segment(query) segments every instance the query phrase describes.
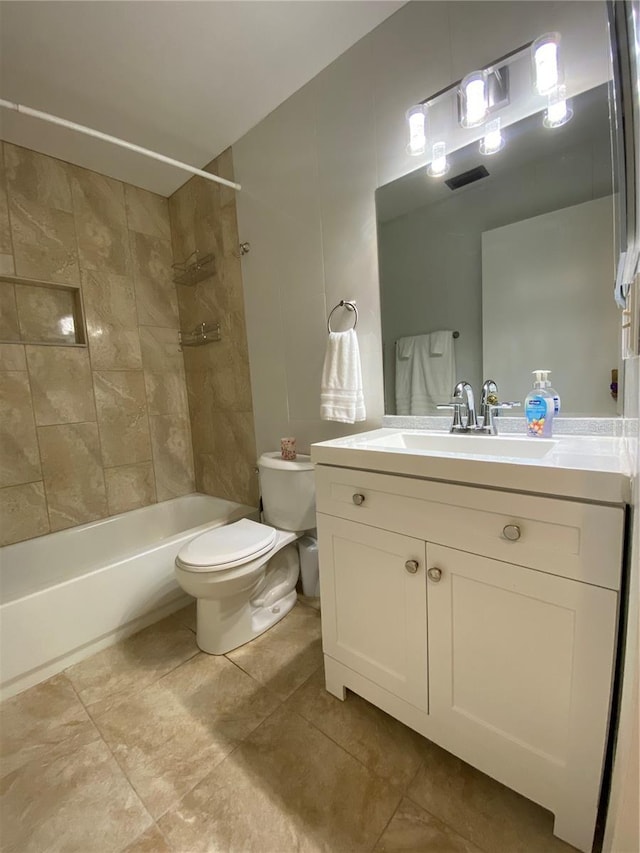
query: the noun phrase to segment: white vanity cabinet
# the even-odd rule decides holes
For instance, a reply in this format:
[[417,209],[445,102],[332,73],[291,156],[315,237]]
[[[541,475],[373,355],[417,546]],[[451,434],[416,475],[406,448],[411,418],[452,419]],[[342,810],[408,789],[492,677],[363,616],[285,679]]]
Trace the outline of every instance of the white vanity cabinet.
[[584,851],[591,851],[605,754],[614,667],[624,519],[623,507],[583,503],[321,465],[316,470],[323,634],[327,689],[342,699],[348,687],[477,768],[554,812],[555,834]]

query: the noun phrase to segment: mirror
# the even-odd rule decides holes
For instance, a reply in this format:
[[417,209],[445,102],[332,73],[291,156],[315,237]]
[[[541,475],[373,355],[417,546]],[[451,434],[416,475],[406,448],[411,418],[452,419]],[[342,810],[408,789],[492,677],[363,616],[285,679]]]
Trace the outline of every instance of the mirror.
[[[429,177],[424,166],[376,190],[386,414],[438,414],[436,404],[447,403],[456,380],[468,380],[478,394],[484,379],[495,379],[501,400],[523,401],[531,386],[533,369],[551,369],[552,384],[562,398],[562,416],[616,416],[616,401],[611,393],[612,371],[618,369],[620,318],[610,294],[615,272],[613,229],[614,208],[608,89],[606,82],[571,98],[572,119],[560,127],[544,127],[541,108],[503,128],[504,148],[492,156],[482,156],[477,139],[447,154],[450,168],[443,177]],[[454,189],[446,182],[484,166],[486,175]],[[420,354],[424,364],[407,385],[407,362]],[[512,414],[522,417],[522,408]]]

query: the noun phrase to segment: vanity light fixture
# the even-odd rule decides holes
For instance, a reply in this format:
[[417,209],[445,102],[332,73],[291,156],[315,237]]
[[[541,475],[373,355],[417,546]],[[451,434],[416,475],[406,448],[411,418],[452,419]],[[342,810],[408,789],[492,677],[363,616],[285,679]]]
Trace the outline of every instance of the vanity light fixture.
[[440,177],[446,174],[449,170],[449,164],[446,155],[446,147],[444,141],[440,141],[433,144],[432,149],[432,159],[427,169],[427,174],[432,177]]
[[426,143],[426,105],[419,104],[412,107],[407,111],[406,115],[409,125],[409,144],[407,147],[407,153],[413,156],[418,156],[425,153]]
[[562,82],[561,77],[559,51],[560,39],[559,33],[548,33],[536,39],[532,44],[532,53],[534,69],[535,86],[537,91],[540,95],[548,95]]
[[486,117],[488,109],[487,98],[486,71],[474,71],[466,76],[462,81],[460,88],[461,108],[461,123],[463,127],[470,128],[482,124]]
[[501,132],[501,119],[498,117],[486,123],[484,136],[480,144],[480,153],[484,155],[491,155],[496,153],[504,148],[505,142]]
[[557,128],[567,123],[572,117],[573,113],[568,104],[566,98],[566,87],[562,85],[553,90],[549,95],[548,100],[548,106],[545,112],[543,123],[546,128]]

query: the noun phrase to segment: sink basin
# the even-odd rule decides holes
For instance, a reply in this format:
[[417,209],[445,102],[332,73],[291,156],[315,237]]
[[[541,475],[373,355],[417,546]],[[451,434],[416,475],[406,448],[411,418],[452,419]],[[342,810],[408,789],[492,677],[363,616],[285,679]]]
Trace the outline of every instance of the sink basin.
[[445,434],[406,432],[399,432],[394,434],[373,439],[367,442],[371,447],[420,451],[428,453],[457,453],[487,456],[532,459],[541,459],[551,452],[557,443],[552,439],[530,438],[523,436],[499,436],[464,434]]

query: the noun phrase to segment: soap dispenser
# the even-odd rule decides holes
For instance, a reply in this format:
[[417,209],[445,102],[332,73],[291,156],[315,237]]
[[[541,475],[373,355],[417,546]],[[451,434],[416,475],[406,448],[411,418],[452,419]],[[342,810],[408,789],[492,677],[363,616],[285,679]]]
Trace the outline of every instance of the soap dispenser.
[[527,435],[534,437],[551,437],[555,406],[554,401],[554,395],[550,392],[551,386],[548,377],[550,370],[533,370],[535,378],[533,389],[527,396],[525,402],[525,414],[527,425]]

